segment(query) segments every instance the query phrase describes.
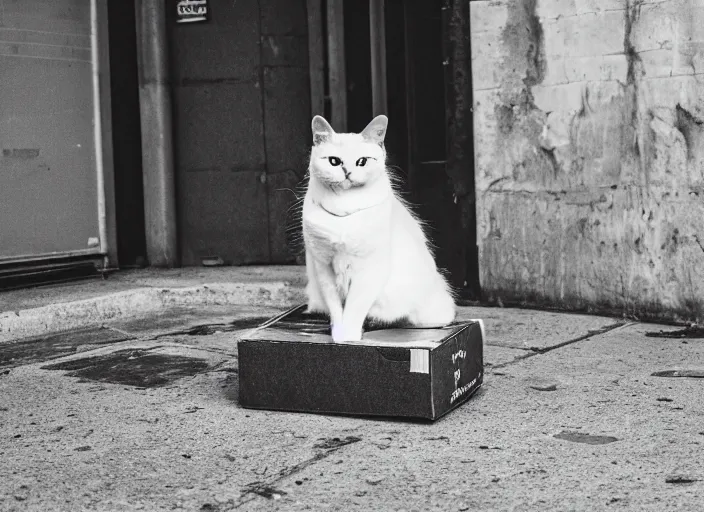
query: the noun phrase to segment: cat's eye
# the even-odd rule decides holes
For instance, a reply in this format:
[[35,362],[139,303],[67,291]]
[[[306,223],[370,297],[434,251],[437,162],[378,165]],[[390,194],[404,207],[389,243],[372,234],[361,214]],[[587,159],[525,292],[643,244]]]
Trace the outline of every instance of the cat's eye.
[[342,162],[340,158],[333,156],[329,157],[328,158],[328,159],[331,165],[334,166],[338,166],[342,164]]
[[356,165],[362,167],[360,166],[365,166],[367,162],[367,157],[361,157],[356,161]]

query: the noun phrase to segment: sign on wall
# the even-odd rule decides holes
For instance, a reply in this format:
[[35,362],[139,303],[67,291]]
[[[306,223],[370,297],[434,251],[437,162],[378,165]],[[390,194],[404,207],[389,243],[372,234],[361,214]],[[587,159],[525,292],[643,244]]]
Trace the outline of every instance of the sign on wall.
[[207,21],[207,0],[180,0],[177,4],[177,22],[182,23],[203,21]]

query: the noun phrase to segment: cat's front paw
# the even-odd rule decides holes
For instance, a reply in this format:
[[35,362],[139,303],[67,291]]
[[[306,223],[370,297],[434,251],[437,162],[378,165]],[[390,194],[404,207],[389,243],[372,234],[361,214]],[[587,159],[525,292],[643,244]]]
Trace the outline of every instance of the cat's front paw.
[[331,325],[332,338],[334,342],[351,341],[360,341],[362,334],[361,330],[354,330],[347,328],[345,328],[344,324]]
[[309,301],[307,305],[306,312],[307,313],[320,313],[327,314],[328,310],[324,304],[311,301]]

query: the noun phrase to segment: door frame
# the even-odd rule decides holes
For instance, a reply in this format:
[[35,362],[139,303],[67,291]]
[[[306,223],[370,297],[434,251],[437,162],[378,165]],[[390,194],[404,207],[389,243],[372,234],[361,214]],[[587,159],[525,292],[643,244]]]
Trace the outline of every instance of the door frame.
[[116,207],[115,192],[115,176],[113,156],[113,142],[110,76],[109,41],[108,32],[108,0],[91,0],[91,28],[93,77],[94,117],[94,135],[95,139],[98,207],[98,215],[100,239],[100,254],[104,256],[104,267],[118,268]]
[[114,184],[114,170],[113,165],[109,62],[107,0],[90,0],[91,36],[91,68],[93,103],[93,128],[95,151],[96,192],[98,209],[95,213],[98,219],[99,237],[99,244],[93,248],[34,254],[22,254],[15,256],[0,257],[0,265],[24,263],[69,258],[102,256],[103,268],[118,267]]
[[[471,73],[469,39],[469,2],[465,0],[434,0],[441,17],[441,41],[443,73],[437,78],[443,82],[445,126],[447,130],[444,160],[425,163],[443,167],[447,184],[444,189],[449,201],[435,216],[445,244],[442,248],[453,285],[462,298],[475,299],[481,296],[478,274],[478,257],[476,243],[476,227]],[[369,0],[364,7],[368,9],[370,29],[369,58],[371,77],[372,115],[389,114],[389,93],[405,95],[405,108],[394,107],[392,123],[404,132],[395,141],[403,153],[395,157],[404,168],[410,201],[418,203],[423,180],[418,145],[414,59],[416,44],[413,35],[416,18],[414,6],[425,0],[402,2],[391,0]],[[309,21],[309,55],[313,114],[321,114],[323,105],[330,112],[334,128],[346,128],[347,86],[344,34],[343,2],[353,0],[307,0]],[[389,41],[386,32],[398,34],[401,30],[403,34],[403,77],[399,77],[400,67],[387,59]],[[397,90],[402,81],[404,91]],[[393,91],[388,90],[393,80]]]

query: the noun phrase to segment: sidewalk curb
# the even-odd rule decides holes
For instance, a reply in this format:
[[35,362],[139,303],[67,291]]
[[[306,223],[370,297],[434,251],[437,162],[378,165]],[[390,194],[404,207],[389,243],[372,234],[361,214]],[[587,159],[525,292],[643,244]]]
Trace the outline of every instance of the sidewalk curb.
[[215,283],[183,288],[162,288],[144,287],[88,299],[49,305],[30,309],[0,313],[0,343],[20,338],[84,327],[99,325],[106,322],[136,318],[164,311],[174,307],[220,305],[248,305],[255,306],[288,307],[296,303],[305,301],[303,288],[286,282],[263,282],[241,283]]

